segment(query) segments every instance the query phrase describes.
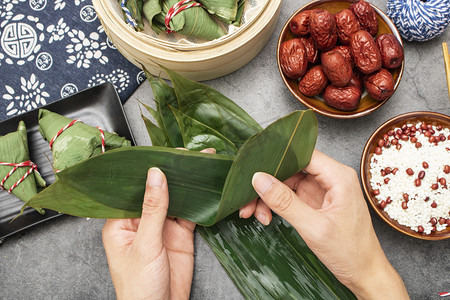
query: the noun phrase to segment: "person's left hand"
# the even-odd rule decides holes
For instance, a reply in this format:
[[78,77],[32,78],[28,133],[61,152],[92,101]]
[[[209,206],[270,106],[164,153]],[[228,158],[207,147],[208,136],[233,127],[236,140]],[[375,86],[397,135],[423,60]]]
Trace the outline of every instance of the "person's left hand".
[[[194,255],[193,239],[194,223],[179,219],[166,218],[169,200],[167,181],[162,171],[157,168],[151,168],[148,173],[143,205],[142,217],[138,219],[107,220],[103,228],[103,242],[113,282],[118,299],[188,299],[190,292],[193,273]],[[214,153],[214,149],[206,149],[201,152]]]

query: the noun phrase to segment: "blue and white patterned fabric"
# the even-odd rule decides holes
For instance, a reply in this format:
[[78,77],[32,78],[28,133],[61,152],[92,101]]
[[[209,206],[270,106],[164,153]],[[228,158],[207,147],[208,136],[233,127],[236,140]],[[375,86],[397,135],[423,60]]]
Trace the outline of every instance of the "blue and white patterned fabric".
[[416,0],[388,0],[387,4],[388,8],[388,15],[393,21],[403,38],[409,41],[427,41],[443,33],[450,23],[450,0],[430,0],[426,1]]
[[145,78],[143,72],[128,61],[120,54],[105,33],[97,16],[90,0],[0,0],[0,120],[31,110],[86,88],[108,81],[114,84],[122,102],[128,98]]

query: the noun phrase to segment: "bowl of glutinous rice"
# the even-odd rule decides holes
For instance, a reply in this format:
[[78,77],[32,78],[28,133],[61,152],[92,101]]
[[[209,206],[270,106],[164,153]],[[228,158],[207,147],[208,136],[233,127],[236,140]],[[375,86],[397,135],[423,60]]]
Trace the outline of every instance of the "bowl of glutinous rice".
[[450,116],[432,112],[412,112],[397,116],[381,125],[371,136],[365,146],[361,160],[361,175],[364,192],[369,202],[378,215],[392,227],[407,235],[420,239],[431,240],[440,240],[450,238]]
[[[215,11],[216,7],[209,7],[207,2],[213,2],[225,5],[226,1],[222,3],[215,1],[183,1],[165,0],[161,2],[148,0],[143,4],[146,14],[142,13],[142,19],[131,18],[126,14],[121,6],[121,1],[127,5],[127,1],[111,0],[93,0],[93,4],[106,33],[118,50],[130,61],[138,67],[144,67],[152,74],[167,78],[167,74],[162,71],[158,65],[162,65],[194,80],[206,80],[216,78],[230,73],[240,68],[252,60],[263,48],[272,34],[277,22],[280,11],[281,0],[228,0],[238,6],[237,15],[235,21],[225,20],[226,11]],[[195,7],[180,10],[186,15],[176,14],[178,8],[190,7],[193,3]],[[207,12],[214,14],[210,17],[200,18]],[[131,16],[134,12],[133,7],[128,6]],[[151,3],[163,3],[155,8]],[[190,28],[189,21],[194,22]],[[189,18],[188,13],[195,16]]]

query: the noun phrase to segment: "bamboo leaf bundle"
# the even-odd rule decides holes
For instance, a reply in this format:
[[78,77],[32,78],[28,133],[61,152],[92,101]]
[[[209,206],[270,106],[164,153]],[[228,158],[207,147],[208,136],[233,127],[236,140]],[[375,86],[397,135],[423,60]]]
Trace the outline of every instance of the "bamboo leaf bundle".
[[[245,0],[200,0],[196,1],[189,1],[182,5],[195,5],[185,10],[180,10],[177,14],[173,15],[169,23],[170,31],[174,31],[180,34],[204,40],[211,40],[219,38],[226,34],[225,30],[212,17],[213,15],[228,24],[232,24],[236,26],[240,26]],[[157,34],[169,28],[166,27],[166,17],[169,12],[180,1],[176,0],[148,0],[144,2],[143,0],[126,0],[126,8],[130,11],[131,17],[137,22],[136,30],[140,31],[144,29],[143,16],[147,19],[151,27]],[[127,19],[124,13],[125,20]]]
[[[87,159],[88,158],[102,153],[102,135],[99,129],[80,122],[74,124],[65,130],[55,139],[59,131],[74,120],[44,109],[40,109],[38,114],[39,122],[39,130],[45,140],[50,143],[54,138],[54,142],[51,147],[53,156],[53,167],[57,170],[62,170],[70,166]],[[104,142],[106,151],[117,148],[131,146],[131,143],[123,137],[121,137],[116,134],[104,131]]]
[[[201,225],[198,230],[210,246],[244,297],[248,299],[354,299],[354,295],[334,277],[317,258],[293,228],[282,219],[275,215],[271,224],[265,227],[254,218],[246,220],[238,218],[236,210],[256,197],[250,181],[256,171],[264,171],[284,180],[305,167],[309,162],[317,137],[317,121],[312,111],[296,111],[273,123],[263,130],[250,116],[222,94],[206,86],[189,80],[167,69],[174,88],[159,79],[149,76],[157,108],[146,107],[155,119],[158,126],[147,119],[146,124],[155,147],[133,147],[116,149],[72,166],[59,173],[56,182],[27,202],[26,206],[39,208],[44,207],[79,216],[101,218],[131,218],[140,217],[147,169],[156,165],[165,173],[168,179],[170,198],[169,215],[189,220]],[[222,152],[235,154],[211,154],[173,149],[168,147],[184,147],[195,149],[202,147],[214,147],[223,145]],[[212,138],[205,138],[199,143],[193,143],[205,135]]]
[[[10,173],[16,166],[3,165],[0,163],[0,180],[3,180],[3,188],[8,191],[12,188],[11,193],[26,203],[31,198],[38,193],[38,189],[47,186],[44,180],[38,172],[33,171],[19,184],[13,188],[14,185],[21,180],[32,167],[30,166],[19,167],[12,173]],[[25,124],[22,120],[19,124],[17,131],[0,137],[0,161],[7,164],[19,164],[30,161],[28,146],[27,130]],[[39,213],[43,213],[43,209],[38,209]],[[4,178],[8,178],[5,181]]]

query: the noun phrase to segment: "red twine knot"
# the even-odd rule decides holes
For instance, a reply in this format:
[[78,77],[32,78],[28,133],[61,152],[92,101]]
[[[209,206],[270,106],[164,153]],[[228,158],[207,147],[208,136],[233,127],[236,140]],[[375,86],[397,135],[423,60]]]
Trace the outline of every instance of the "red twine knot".
[[[184,0],[178,2],[168,10],[168,11],[165,18],[165,25],[167,29],[166,32],[169,33],[173,32],[170,27],[170,23],[171,19],[184,10],[194,7],[200,7],[203,5],[201,4],[196,2],[189,4],[186,3],[188,3],[194,1],[192,0]],[[186,4],[188,4],[187,5],[183,5]]]
[[0,184],[0,186],[2,190],[6,190],[4,186],[5,183],[8,179],[18,168],[23,167],[29,167],[29,169],[25,174],[24,176],[20,178],[17,182],[13,184],[11,188],[6,191],[10,193],[31,174],[33,171],[38,173],[36,164],[30,161],[24,161],[26,162],[18,163],[12,163],[0,162],[0,165],[7,166],[12,166],[14,167],[3,179]]

